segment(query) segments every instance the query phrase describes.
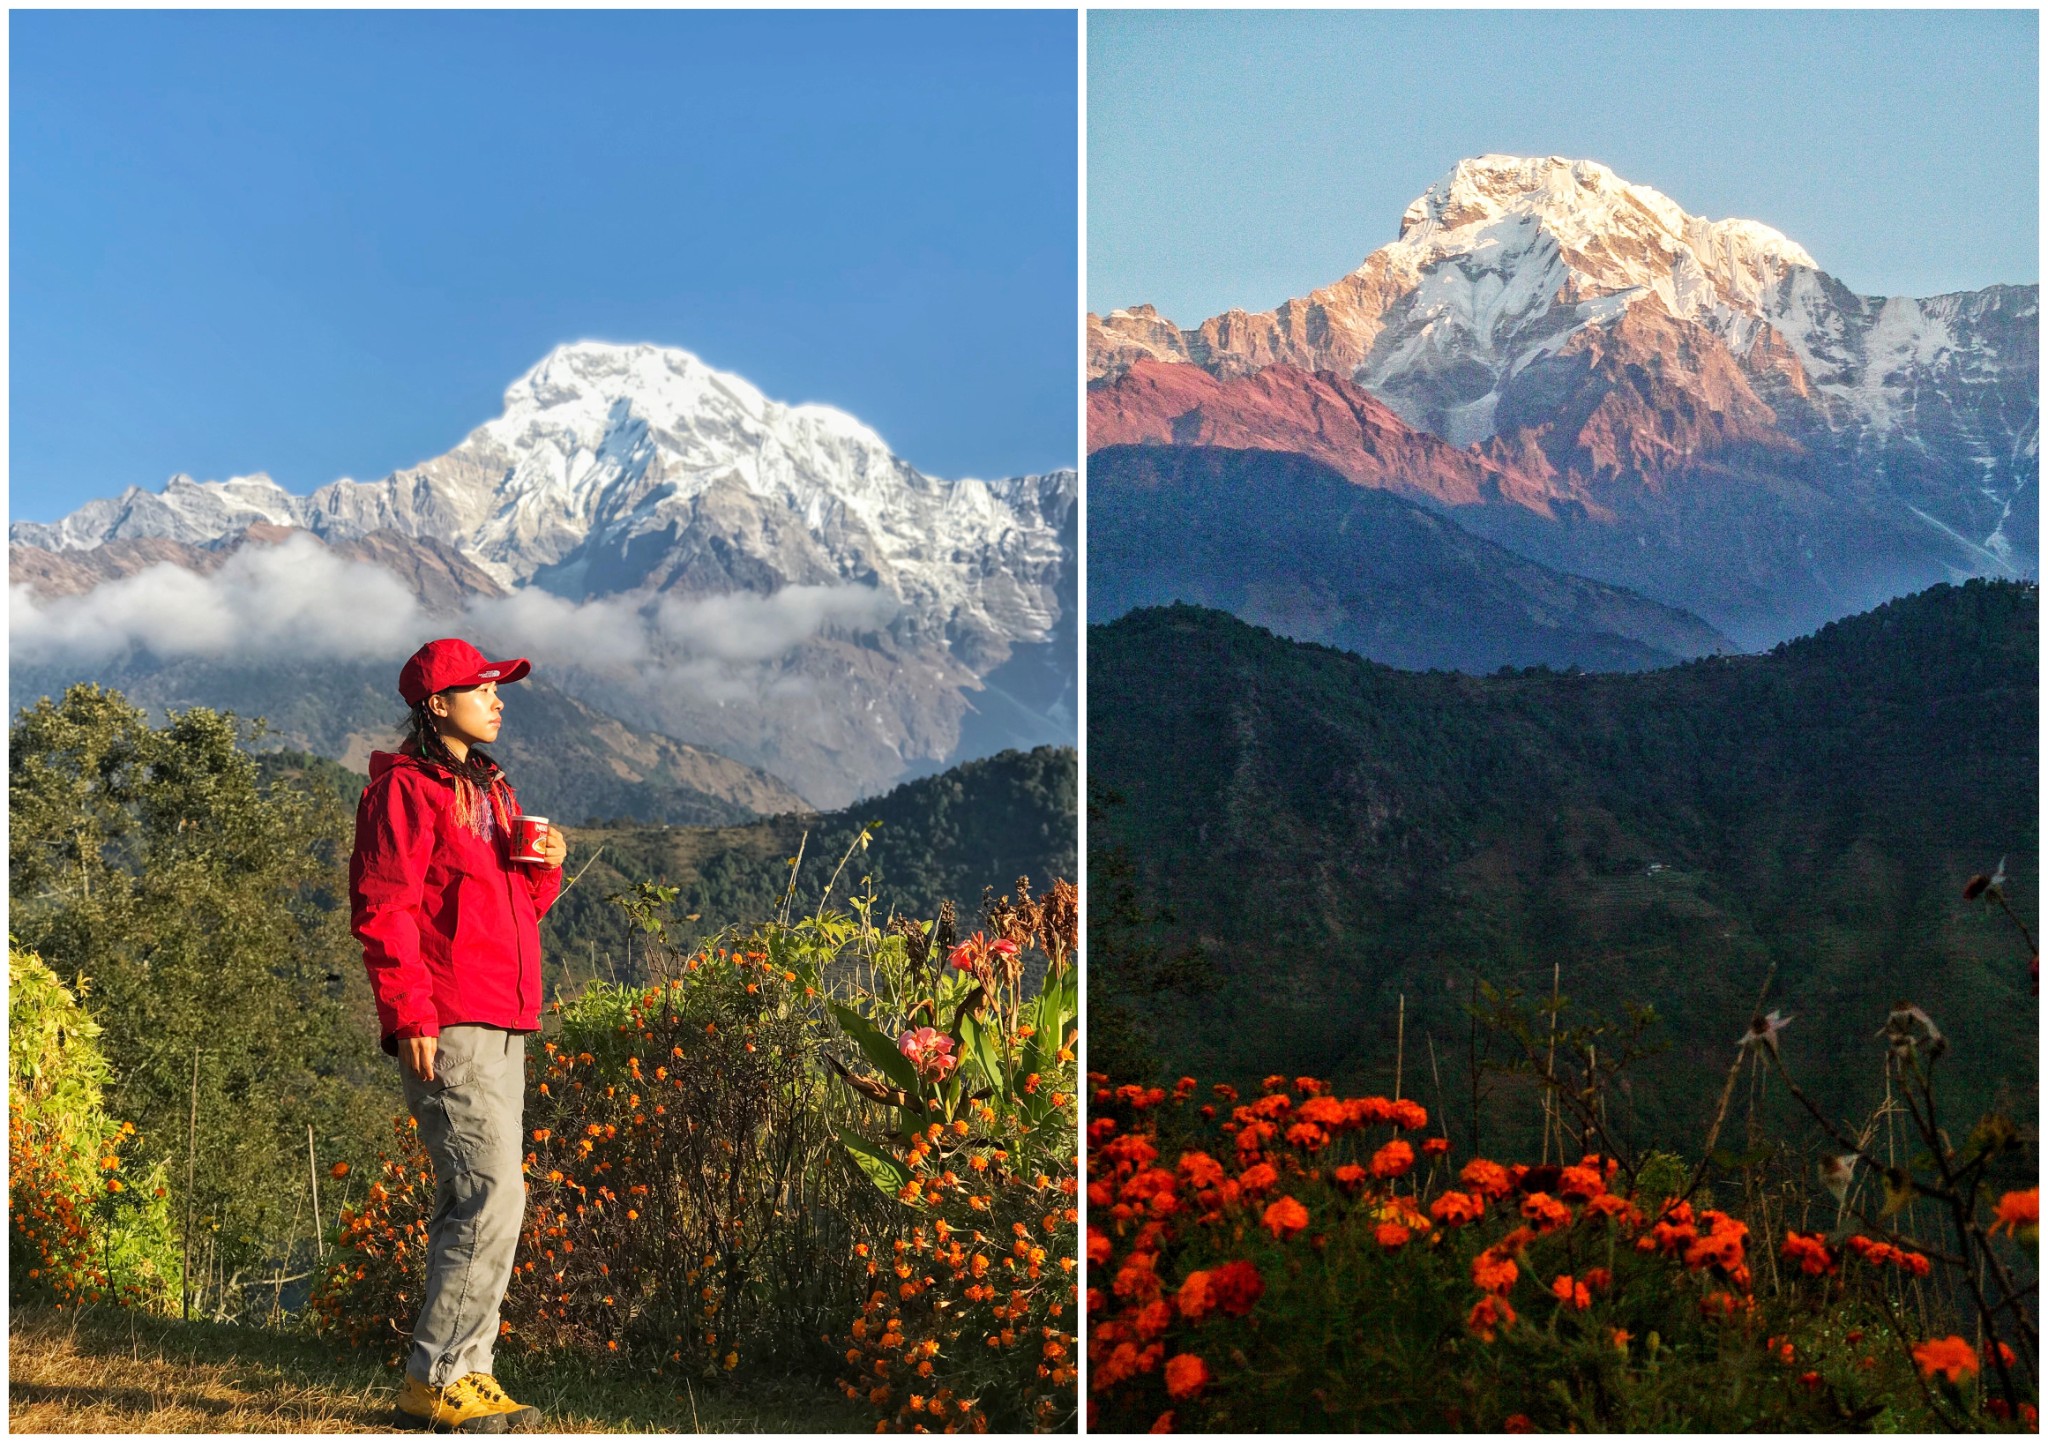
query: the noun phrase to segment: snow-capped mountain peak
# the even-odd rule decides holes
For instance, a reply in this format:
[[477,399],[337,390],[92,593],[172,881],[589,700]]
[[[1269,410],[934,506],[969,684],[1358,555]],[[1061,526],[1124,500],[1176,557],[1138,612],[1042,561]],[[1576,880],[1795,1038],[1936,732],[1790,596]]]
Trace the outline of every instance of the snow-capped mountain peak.
[[267,521],[346,539],[385,530],[449,545],[505,587],[532,582],[571,596],[651,590],[689,594],[776,590],[785,585],[857,585],[886,593],[905,626],[998,656],[1012,642],[1042,640],[1059,612],[1052,590],[1064,563],[1061,532],[1076,497],[1071,471],[988,483],[930,478],[897,458],[874,430],[832,405],[778,403],[749,382],[678,348],[585,341],[558,346],[506,389],[503,410],[447,453],[374,482],[338,480],[305,497],[293,496],[263,475],[202,484],[178,476],[159,494],[132,489],[116,501],[95,501],[53,526],[16,523],[12,540],[49,548],[86,548],[117,537],[163,536],[203,544]]

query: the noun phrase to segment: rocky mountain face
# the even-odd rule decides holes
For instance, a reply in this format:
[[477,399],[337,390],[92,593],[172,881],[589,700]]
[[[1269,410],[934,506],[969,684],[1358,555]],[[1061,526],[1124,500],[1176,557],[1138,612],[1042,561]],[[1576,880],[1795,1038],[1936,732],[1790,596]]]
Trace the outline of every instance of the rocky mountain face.
[[1144,306],[1089,319],[1090,371],[1099,384],[1120,384],[1152,364],[1195,366],[1227,381],[1283,365],[1351,380],[1408,424],[1517,472],[1549,501],[1547,516],[1506,492],[1465,523],[1552,565],[1632,587],[1699,612],[1749,645],[1767,643],[1940,579],[2030,575],[2038,569],[2038,287],[2005,286],[1921,300],[1856,296],[1786,236],[1753,221],[1708,221],[1590,161],[1489,156],[1463,162],[1406,210],[1398,237],[1341,280],[1262,314],[1233,311],[1183,330]]
[[1136,608],[1183,602],[1217,608],[1295,640],[1321,643],[1407,670],[1447,668],[1483,675],[1503,666],[1618,671],[1650,669],[1734,648],[1700,619],[1618,588],[1551,571],[1466,532],[1441,512],[1380,489],[1365,489],[1321,461],[1297,454],[1196,446],[1114,446],[1095,452],[1090,459],[1090,623],[1109,622]]
[[[823,405],[784,405],[678,349],[584,343],[558,348],[507,390],[504,411],[446,454],[371,483],[345,479],[297,497],[262,475],[202,483],[178,476],[159,494],[133,488],[53,523],[11,526],[11,579],[54,596],[161,562],[203,572],[242,538],[303,530],[345,555],[389,566],[430,606],[450,614],[479,596],[519,603],[504,616],[561,616],[551,598],[646,635],[641,648],[533,644],[536,656],[570,692],[640,728],[698,742],[774,772],[820,805],[840,804],[957,759],[964,732],[974,733],[984,681],[1026,650],[1053,646],[1073,584],[1075,473],[950,482],[918,473],[855,418]],[[1058,684],[994,699],[1006,744],[1072,741],[1072,705],[1060,714]],[[1046,662],[1070,682],[1078,662],[1071,650]]]

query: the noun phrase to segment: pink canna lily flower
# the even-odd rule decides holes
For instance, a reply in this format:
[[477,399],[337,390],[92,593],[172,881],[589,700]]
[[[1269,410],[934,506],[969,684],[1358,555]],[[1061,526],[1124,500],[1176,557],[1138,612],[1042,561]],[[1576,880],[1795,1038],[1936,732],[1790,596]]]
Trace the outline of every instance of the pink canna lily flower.
[[954,1043],[951,1037],[927,1025],[902,1033],[897,1042],[898,1049],[920,1074],[941,1080],[959,1061],[953,1054]]

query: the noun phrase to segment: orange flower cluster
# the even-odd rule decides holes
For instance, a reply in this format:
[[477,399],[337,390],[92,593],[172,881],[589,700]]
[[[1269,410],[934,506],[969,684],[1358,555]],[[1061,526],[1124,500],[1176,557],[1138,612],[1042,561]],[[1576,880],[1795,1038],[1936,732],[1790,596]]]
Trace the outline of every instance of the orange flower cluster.
[[1931,1272],[1931,1262],[1925,1255],[1907,1250],[1882,1241],[1872,1239],[1859,1234],[1849,1237],[1845,1243],[1847,1249],[1872,1266],[1892,1266],[1915,1277],[1928,1277]]
[[40,1298],[60,1307],[91,1302],[110,1302],[122,1306],[146,1306],[157,1302],[174,1280],[142,1273],[117,1284],[107,1271],[118,1211],[136,1198],[119,1174],[125,1165],[119,1150],[138,1139],[133,1123],[118,1122],[100,1142],[66,1136],[57,1125],[30,1120],[17,1096],[10,1098],[10,1296]]
[[1781,1253],[1787,1261],[1796,1262],[1803,1273],[1816,1276],[1835,1272],[1840,1262],[1826,1246],[1820,1234],[1805,1235],[1788,1229]]
[[1960,1336],[1951,1336],[1914,1345],[1911,1351],[1924,1376],[1930,1379],[1937,1373],[1943,1374],[1951,1384],[1959,1383],[1963,1376],[1978,1371],[1978,1359],[1972,1346]]
[[[1214,1382],[1202,1351],[1171,1352],[1166,1339],[1173,1331],[1252,1314],[1267,1286],[1257,1266],[1242,1257],[1190,1271],[1172,1286],[1161,1271],[1162,1257],[1197,1231],[1221,1240],[1255,1226],[1283,1247],[1303,1238],[1319,1246],[1311,1209],[1295,1189],[1316,1186],[1326,1175],[1313,1164],[1375,1125],[1412,1133],[1428,1125],[1428,1112],[1412,1100],[1338,1097],[1319,1079],[1275,1074],[1264,1079],[1258,1099],[1240,1106],[1238,1090],[1220,1083],[1211,1092],[1231,1113],[1218,1127],[1234,1155],[1235,1171],[1209,1151],[1185,1150],[1166,1167],[1150,1131],[1124,1131],[1115,1117],[1097,1114],[1088,1127],[1088,1196],[1093,1220],[1088,1236],[1091,1391],[1097,1400],[1150,1378],[1180,1408],[1196,1402]],[[1420,1158],[1440,1158],[1449,1148],[1442,1138],[1415,1144],[1397,1136],[1330,1168],[1330,1184],[1363,1204],[1378,1245],[1392,1251],[1433,1230],[1435,1223],[1414,1197],[1392,1195],[1389,1185],[1412,1174]],[[1154,1108],[1188,1106],[1198,1090],[1194,1078],[1182,1078],[1172,1091],[1119,1085],[1091,1077],[1097,1108],[1124,1107],[1141,1124]],[[1173,1427],[1176,1408],[1152,1414],[1154,1431]],[[1213,1104],[1196,1109],[1206,1119],[1216,1116]]]
[[2003,1230],[2009,1234],[2038,1232],[2039,1187],[2020,1191],[2010,1191],[2003,1194],[1995,1207],[1995,1219],[1989,1230],[1993,1233]]
[[1517,1319],[1515,1311],[1505,1298],[1491,1295],[1480,1298],[1473,1306],[1467,1318],[1466,1326],[1481,1342],[1490,1343],[1495,1341],[1497,1330],[1514,1325]]

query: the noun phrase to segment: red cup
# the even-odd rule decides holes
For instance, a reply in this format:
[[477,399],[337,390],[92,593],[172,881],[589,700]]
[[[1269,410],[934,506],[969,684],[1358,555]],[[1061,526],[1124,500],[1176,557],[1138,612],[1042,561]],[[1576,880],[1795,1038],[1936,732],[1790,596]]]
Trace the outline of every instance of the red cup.
[[514,819],[511,860],[518,863],[546,863],[548,859],[543,850],[543,844],[549,832],[548,818],[521,814]]

